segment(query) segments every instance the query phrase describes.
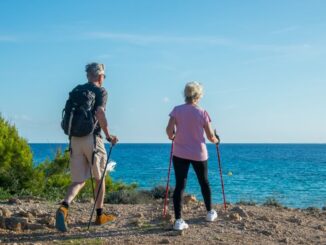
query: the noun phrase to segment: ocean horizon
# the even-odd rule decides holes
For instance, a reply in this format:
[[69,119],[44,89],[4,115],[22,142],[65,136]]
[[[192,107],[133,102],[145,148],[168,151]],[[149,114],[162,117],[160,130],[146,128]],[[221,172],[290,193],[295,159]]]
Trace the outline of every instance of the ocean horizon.
[[[261,204],[269,198],[274,198],[287,207],[299,208],[316,207],[320,208],[326,206],[326,144],[322,143],[225,143],[220,145],[220,149],[226,198],[227,202],[251,201]],[[168,167],[171,144],[167,143],[122,143],[116,145],[112,151],[111,160],[117,163],[115,171],[110,174],[114,180],[129,183],[137,183],[141,189],[149,189],[157,185],[166,185]],[[215,144],[207,144],[209,155],[209,178],[214,203],[221,203],[222,199],[220,178]],[[65,150],[69,144],[63,143],[29,143],[33,152],[34,165],[36,166],[47,159],[53,159],[58,149]],[[195,194],[198,199],[202,200],[200,188],[193,169],[190,167],[186,189],[187,193]],[[174,171],[171,171],[171,186],[175,186]],[[106,143],[107,151],[110,146]]]

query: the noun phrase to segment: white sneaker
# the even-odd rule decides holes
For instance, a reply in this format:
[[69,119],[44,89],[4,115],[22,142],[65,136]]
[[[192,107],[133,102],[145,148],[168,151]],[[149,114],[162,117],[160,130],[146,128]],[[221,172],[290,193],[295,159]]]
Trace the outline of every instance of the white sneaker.
[[206,221],[211,222],[212,222],[217,219],[217,213],[213,208],[212,210],[208,212],[206,217]]
[[190,226],[182,219],[177,219],[174,224],[173,228],[174,230],[178,230],[180,231],[184,229],[186,229]]

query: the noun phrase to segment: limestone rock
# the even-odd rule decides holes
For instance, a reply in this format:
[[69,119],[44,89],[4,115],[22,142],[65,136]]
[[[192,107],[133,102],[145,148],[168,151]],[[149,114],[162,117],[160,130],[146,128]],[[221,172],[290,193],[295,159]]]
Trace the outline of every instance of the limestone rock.
[[36,223],[35,224],[31,223],[30,223],[26,225],[26,229],[33,230],[37,230],[44,229],[45,227],[44,225]]
[[144,218],[144,217],[143,213],[138,213],[134,216],[137,218]]
[[271,232],[266,230],[263,230],[260,232],[266,236],[270,236],[273,234]]
[[302,224],[302,220],[296,217],[296,216],[292,216],[294,217],[290,217],[290,218],[286,220],[292,223],[295,223],[301,225]]
[[229,217],[230,217],[231,220],[236,221],[241,221],[242,219],[242,217],[237,213],[231,213]]
[[170,242],[170,240],[166,238],[165,238],[161,240],[160,243],[161,244],[169,244]]
[[53,225],[55,222],[55,218],[52,216],[46,216],[38,220],[38,223],[45,225]]
[[34,215],[30,212],[22,210],[19,212],[19,214],[20,216],[28,218],[28,219],[30,222],[33,218],[34,220]]
[[289,243],[289,238],[286,237],[286,238],[279,240],[279,242],[287,244]]
[[35,217],[39,216],[43,216],[47,214],[46,213],[45,211],[40,209],[35,208],[31,210],[31,214]]
[[130,223],[130,224],[135,226],[140,227],[143,225],[143,220],[142,220],[138,218],[134,218],[136,219],[132,219]]
[[21,231],[27,226],[27,222],[28,222],[27,218],[15,217],[5,218],[5,225],[7,229],[15,231]]
[[318,224],[317,229],[322,231],[326,231],[326,226],[320,225],[319,226]]
[[272,223],[268,226],[272,229],[277,230],[279,227],[279,225],[274,223]]
[[12,216],[12,213],[9,209],[5,208],[1,208],[2,210],[2,215],[3,217],[7,217],[8,218]]
[[193,195],[186,195],[184,198],[184,203],[187,204],[192,203],[197,201],[196,197]]
[[236,213],[238,213],[241,217],[246,218],[250,217],[249,216],[247,212],[241,207],[236,206],[236,207],[233,208],[229,211]]
[[167,213],[165,217],[163,217],[163,220],[168,223],[172,223],[173,221],[173,216],[171,214]]
[[270,222],[271,221],[270,218],[265,215],[263,216],[262,216],[258,219],[263,221]]

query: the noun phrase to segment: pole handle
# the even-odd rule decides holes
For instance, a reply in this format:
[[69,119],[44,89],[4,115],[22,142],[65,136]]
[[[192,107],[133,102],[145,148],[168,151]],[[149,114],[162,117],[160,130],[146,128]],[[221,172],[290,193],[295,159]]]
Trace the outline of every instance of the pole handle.
[[214,134],[217,139],[218,139],[218,143],[215,144],[218,145],[220,144],[220,138],[218,134],[217,133],[216,129],[214,129]]

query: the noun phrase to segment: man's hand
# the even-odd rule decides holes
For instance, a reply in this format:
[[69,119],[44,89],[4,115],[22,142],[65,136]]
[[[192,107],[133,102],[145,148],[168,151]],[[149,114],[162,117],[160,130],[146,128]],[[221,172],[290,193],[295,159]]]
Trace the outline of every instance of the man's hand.
[[109,142],[113,145],[114,145],[119,141],[117,137],[117,136],[112,135],[108,135],[110,136],[106,138],[108,142]]
[[175,138],[175,134],[174,134],[170,137],[169,138],[170,140],[174,140]]

